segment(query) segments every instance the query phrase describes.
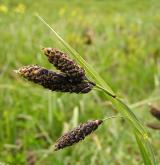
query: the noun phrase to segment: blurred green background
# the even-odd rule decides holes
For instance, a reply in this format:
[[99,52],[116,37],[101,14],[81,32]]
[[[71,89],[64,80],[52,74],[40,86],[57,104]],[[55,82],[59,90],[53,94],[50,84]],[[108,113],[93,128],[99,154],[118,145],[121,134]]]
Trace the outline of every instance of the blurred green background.
[[[126,103],[130,105],[147,99],[146,104],[140,106],[136,106],[132,109],[144,125],[155,120],[150,114],[148,104],[149,100],[159,96],[160,88],[160,63],[158,63],[160,56],[160,5],[159,0],[122,0],[116,1],[108,0],[104,1],[88,0],[87,2],[83,1],[63,1],[41,0],[37,1],[25,0],[5,0],[0,2],[0,65],[0,162],[15,165],[29,165],[42,164],[49,165],[53,164],[58,165],[86,165],[90,164],[97,165],[125,165],[142,164],[142,160],[135,140],[131,130],[128,125],[121,119],[112,119],[107,121],[93,134],[84,141],[72,147],[57,152],[53,152],[41,161],[39,161],[60,135],[82,122],[92,119],[101,119],[105,117],[118,114],[109,101],[105,100],[103,93],[94,90],[88,94],[82,95],[57,93],[49,91],[22,79],[12,71],[24,65],[36,64],[50,69],[54,69],[52,65],[48,63],[46,58],[40,50],[44,47],[56,47],[66,51],[54,36],[50,30],[34,15],[36,11],[74,48],[80,53],[85,60],[93,66],[96,71],[100,74],[119,96],[123,98]],[[153,145],[157,160],[160,162],[160,152],[159,148],[160,144],[160,131],[150,130]],[[160,106],[159,100],[152,102],[155,105]]]

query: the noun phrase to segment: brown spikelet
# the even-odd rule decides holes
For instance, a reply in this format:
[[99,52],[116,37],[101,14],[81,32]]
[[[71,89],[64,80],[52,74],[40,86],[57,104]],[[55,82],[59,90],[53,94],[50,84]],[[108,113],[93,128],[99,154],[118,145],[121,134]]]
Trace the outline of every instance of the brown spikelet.
[[151,105],[150,112],[152,115],[153,116],[157,119],[160,120],[160,109],[156,108],[158,107],[152,106]]
[[79,141],[84,140],[86,136],[90,134],[97,129],[100,124],[102,124],[103,121],[101,120],[92,120],[85,123],[81,124],[80,125],[69,132],[68,132],[62,136],[58,139],[55,145],[55,151],[59,150],[72,145],[79,142]]
[[62,83],[63,81],[64,85],[67,81],[68,83],[66,76],[63,74],[57,73],[46,69],[37,65],[27,65],[29,66],[25,66],[21,68],[17,71],[20,75],[28,80],[33,82],[36,83],[43,85],[52,84],[52,83],[55,84]]
[[28,151],[26,155],[26,159],[27,165],[35,165],[37,160],[37,156],[31,151]]
[[160,124],[154,123],[148,123],[147,126],[152,129],[159,130],[160,130]]
[[62,52],[59,50],[55,48],[43,48],[44,55],[45,54],[48,58],[49,62],[53,64],[57,69],[64,73],[68,76],[73,77],[71,78],[75,81],[82,81],[80,80],[85,79],[85,70],[78,65],[75,61],[70,59],[67,54]]
[[93,39],[94,33],[92,29],[88,27],[89,28],[86,28],[83,35],[85,44],[87,45],[91,45],[93,43]]
[[71,82],[70,77],[69,77],[66,75],[61,73],[57,73],[46,69],[36,65],[31,65],[29,66],[25,66],[21,68],[17,71],[20,75],[28,80],[43,86],[45,88],[49,89],[53,91],[62,92],[79,93],[87,93],[91,91],[94,85],[93,83],[89,82],[85,82],[75,83]]

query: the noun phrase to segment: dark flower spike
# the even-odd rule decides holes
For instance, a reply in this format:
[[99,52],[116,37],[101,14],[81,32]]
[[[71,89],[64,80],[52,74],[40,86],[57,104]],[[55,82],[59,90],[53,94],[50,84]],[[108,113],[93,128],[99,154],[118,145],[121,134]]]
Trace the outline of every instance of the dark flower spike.
[[160,120],[160,109],[156,108],[158,107],[151,106],[150,111],[150,112],[152,115],[154,117],[159,120]]
[[78,65],[75,61],[69,58],[67,54],[62,52],[59,50],[55,48],[44,48],[42,49],[44,53],[48,58],[49,62],[53,64],[57,69],[71,77],[72,77],[72,79],[76,81],[80,81],[86,78],[85,75],[85,70]]
[[101,120],[92,120],[85,123],[81,124],[80,125],[69,132],[68,132],[62,136],[58,139],[55,145],[55,151],[62,149],[66,147],[71,146],[76,143],[77,143],[82,140],[84,140],[86,136],[90,134],[97,129],[99,125],[103,123],[103,121]]
[[70,77],[62,73],[57,73],[46,69],[36,65],[32,65],[28,66],[25,66],[21,68],[17,71],[16,72],[20,74],[20,75],[28,80],[40,85],[41,85],[45,88],[49,89],[53,91],[62,92],[77,93],[87,93],[91,91],[94,85],[95,84],[93,84],[89,82],[81,82],[77,84],[75,83],[70,82]]

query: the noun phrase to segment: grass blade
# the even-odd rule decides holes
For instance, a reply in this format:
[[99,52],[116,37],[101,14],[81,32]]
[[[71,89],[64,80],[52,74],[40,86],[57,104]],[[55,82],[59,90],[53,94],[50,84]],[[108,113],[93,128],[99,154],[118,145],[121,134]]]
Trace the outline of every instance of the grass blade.
[[136,140],[140,150],[142,156],[144,161],[145,165],[149,165],[152,164],[150,159],[149,158],[145,147],[143,143],[142,142],[142,141],[136,132],[135,133]]

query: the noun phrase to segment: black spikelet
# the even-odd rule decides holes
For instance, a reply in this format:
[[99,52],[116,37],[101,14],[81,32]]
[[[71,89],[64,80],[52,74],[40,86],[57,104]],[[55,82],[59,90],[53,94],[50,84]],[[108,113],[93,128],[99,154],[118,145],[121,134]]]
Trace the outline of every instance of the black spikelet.
[[27,65],[29,66],[24,66],[17,71],[20,75],[28,80],[41,85],[58,84],[66,84],[64,83],[68,82],[66,76],[63,74],[57,73],[46,69],[37,65]]
[[92,120],[85,123],[81,124],[80,125],[69,132],[68,132],[62,136],[58,139],[55,145],[55,151],[59,150],[72,145],[79,142],[79,141],[84,140],[86,136],[90,134],[97,129],[100,124],[102,124],[103,121],[101,120]]
[[20,75],[28,80],[40,85],[41,85],[45,88],[49,89],[53,91],[62,92],[77,93],[87,93],[91,91],[94,85],[94,84],[90,82],[86,82],[74,83],[70,82],[70,77],[62,73],[57,73],[46,69],[36,65],[32,65],[28,66],[25,66],[21,68],[17,71]]
[[75,93],[79,94],[80,93],[84,94],[90,92],[94,86],[92,83],[88,82],[80,82],[82,83],[74,84],[76,83],[72,83],[60,84],[61,85],[57,86],[57,89],[59,89],[59,91],[64,92]]
[[82,81],[80,80],[85,79],[85,70],[78,65],[75,61],[70,59],[67,54],[62,52],[59,50],[55,48],[43,48],[44,55],[45,54],[48,58],[49,62],[53,64],[57,69],[71,77],[72,77],[73,81]]
[[150,112],[152,115],[154,117],[159,120],[160,120],[160,109],[156,108],[158,107],[151,106],[150,111]]

